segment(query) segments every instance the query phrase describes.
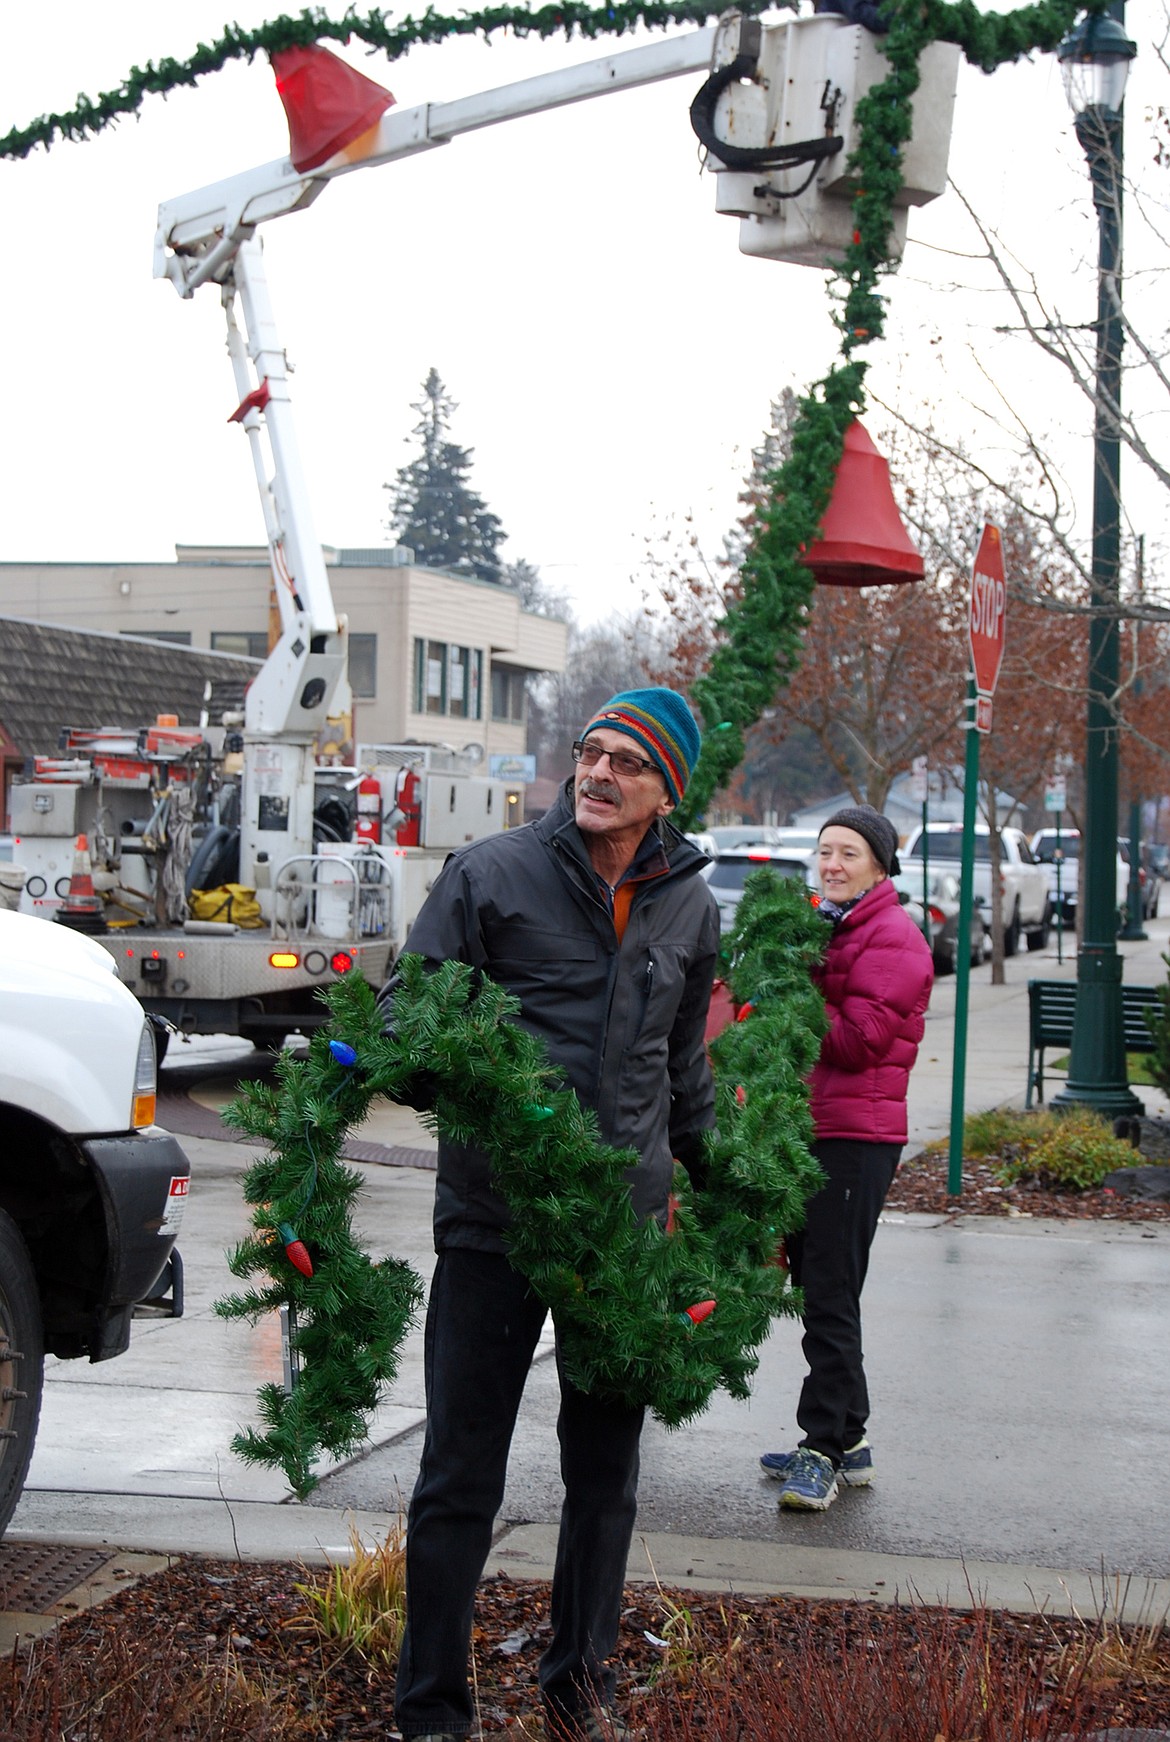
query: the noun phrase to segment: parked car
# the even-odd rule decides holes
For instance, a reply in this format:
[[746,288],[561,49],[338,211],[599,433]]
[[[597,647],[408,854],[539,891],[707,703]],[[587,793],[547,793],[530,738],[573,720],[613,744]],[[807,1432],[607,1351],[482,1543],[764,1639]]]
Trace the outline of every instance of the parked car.
[[[1026,836],[1017,828],[1005,825],[999,832],[1001,854],[998,878],[998,895],[1002,919],[1005,956],[1014,956],[1024,936],[1030,951],[1047,947],[1052,914],[1047,869],[1037,862]],[[961,824],[929,824],[928,853],[929,867],[961,876],[963,829]],[[986,926],[992,924],[990,845],[990,833],[986,824],[975,824],[973,846],[973,893],[982,900]],[[922,828],[913,830],[900,856],[904,869],[922,860]]]
[[701,831],[699,832],[688,832],[684,837],[708,858],[713,859],[718,856],[719,848],[712,834],[708,832]]
[[763,844],[778,844],[780,832],[776,826],[761,824],[720,825],[705,832],[722,853],[724,849]]
[[786,826],[777,830],[779,838],[777,844],[790,852],[806,852],[816,855],[820,830]]
[[747,878],[754,871],[768,867],[781,876],[797,877],[810,887],[815,886],[815,876],[807,854],[792,853],[781,847],[757,843],[753,845],[721,847],[718,858],[702,868],[700,874],[710,885],[719,909],[721,931],[725,933],[731,929]]
[[[1067,927],[1075,926],[1078,893],[1081,838],[1079,830],[1060,830],[1045,827],[1032,836],[1031,846],[1036,859],[1045,866],[1048,877],[1050,897],[1054,913],[1057,906],[1057,850],[1061,853],[1060,870],[1060,907],[1062,923]],[[1119,836],[1115,868],[1116,878],[1116,904],[1120,915],[1128,904],[1129,866],[1128,846]]]
[[[943,974],[954,972],[959,959],[960,881],[953,873],[929,871],[929,899],[923,903],[922,866],[918,864],[893,876],[893,881],[903,905],[931,946],[936,973]],[[974,966],[982,964],[989,954],[989,938],[985,924],[983,904],[975,900],[972,905],[968,934],[968,962]]]
[[[1155,859],[1155,850],[1149,842],[1141,841],[1140,846],[1139,875],[1141,903],[1141,916],[1145,921],[1157,917],[1160,890],[1163,874]],[[1128,857],[1133,861],[1129,849],[1129,837],[1120,837],[1120,841],[1124,846]],[[1128,882],[1125,901],[1128,908]]]

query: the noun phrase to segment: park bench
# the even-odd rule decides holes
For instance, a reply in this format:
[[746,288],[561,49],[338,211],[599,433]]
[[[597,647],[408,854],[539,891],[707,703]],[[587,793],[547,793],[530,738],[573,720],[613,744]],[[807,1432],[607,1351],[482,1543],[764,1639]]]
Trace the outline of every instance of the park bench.
[[[1038,1101],[1043,1102],[1043,1074],[1044,1052],[1047,1047],[1071,1047],[1077,982],[1031,979],[1028,983],[1029,1005],[1029,1054],[1025,1108],[1032,1107],[1034,1090]],[[1147,1011],[1160,1012],[1159,987],[1122,984],[1121,988],[1125,1052],[1147,1053],[1156,1049],[1147,1020]]]

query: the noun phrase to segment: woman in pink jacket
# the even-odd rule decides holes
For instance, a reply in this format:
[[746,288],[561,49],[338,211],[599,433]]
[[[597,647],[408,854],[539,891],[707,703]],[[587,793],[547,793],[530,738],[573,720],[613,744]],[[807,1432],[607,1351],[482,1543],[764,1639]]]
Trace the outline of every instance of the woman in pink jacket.
[[859,1487],[873,1480],[872,1457],[865,1435],[869,1404],[863,1365],[860,1299],[877,1222],[907,1137],[907,1082],[921,1039],[934,975],[927,942],[900,904],[889,874],[898,870],[897,833],[891,821],[868,805],[840,809],[819,831],[818,864],[823,896],[819,912],[834,929],[818,976],[830,1024],[811,1078],[811,1104],[816,1136],[813,1148],[827,1183],[807,1204],[805,1228],[786,1241],[792,1279],[804,1292],[803,1351],[809,1367],[796,1414],[804,1438],[794,1451],[763,1454],[762,1468],[781,1483],[780,1506],[824,1511],[837,1496],[838,1479]]

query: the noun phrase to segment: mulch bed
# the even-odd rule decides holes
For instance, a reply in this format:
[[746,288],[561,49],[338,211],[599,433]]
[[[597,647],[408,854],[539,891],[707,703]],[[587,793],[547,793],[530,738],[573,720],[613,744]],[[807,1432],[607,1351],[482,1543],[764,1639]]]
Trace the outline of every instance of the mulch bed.
[[989,1161],[968,1159],[963,1162],[960,1194],[952,1197],[948,1191],[948,1156],[924,1152],[901,1163],[885,1203],[888,1210],[934,1214],[1096,1220],[1123,1222],[1162,1222],[1170,1220],[1170,1203],[1124,1198],[1108,1190],[1076,1192],[1049,1189],[1031,1180],[1003,1187],[996,1181]]
[[[865,1742],[1003,1742],[1016,1737],[1086,1737],[1112,1726],[1170,1727],[1170,1640],[1162,1633],[1137,1665],[1083,1649],[1094,1627],[1055,1619],[783,1598],[726,1597],[635,1586],[628,1589],[618,1654],[620,1706],[647,1738],[738,1742],[738,1738]],[[14,1742],[137,1742],[141,1739],[322,1738],[370,1742],[393,1735],[392,1671],[319,1639],[294,1584],[325,1575],[293,1566],[215,1562],[186,1557],[73,1619],[0,1670],[0,1734]],[[482,1581],[477,1606],[474,1649],[478,1725],[483,1733],[542,1738],[535,1696],[537,1662],[548,1636],[548,1585],[498,1575]],[[743,1706],[757,1697],[768,1704],[768,1725],[744,1724]],[[663,1681],[664,1641],[673,1638],[673,1672]],[[1070,1680],[1058,1654],[1078,1641]]]
[[[628,1589],[617,1658],[621,1709],[649,1742],[863,1742],[1010,1742],[1023,1737],[1061,1741],[1110,1735],[1170,1738],[1170,1635],[1154,1614],[1145,1632],[1123,1634],[1093,1616],[1081,1622],[985,1611],[969,1616],[947,1610],[701,1593],[636,1586]],[[6,1742],[289,1742],[384,1742],[393,1732],[393,1669],[321,1638],[295,1585],[325,1579],[320,1568],[184,1558],[131,1586],[0,1664],[0,1737]],[[549,1634],[547,1583],[486,1576],[478,1593],[473,1654],[479,1730],[538,1741],[544,1737],[536,1694],[536,1666]],[[1170,1204],[1137,1202],[1102,1192],[1060,1193],[1029,1183],[1000,1188],[985,1161],[965,1162],[961,1195],[947,1195],[947,1157],[927,1153],[903,1162],[886,1203],[892,1211],[1146,1223],[1170,1220]]]

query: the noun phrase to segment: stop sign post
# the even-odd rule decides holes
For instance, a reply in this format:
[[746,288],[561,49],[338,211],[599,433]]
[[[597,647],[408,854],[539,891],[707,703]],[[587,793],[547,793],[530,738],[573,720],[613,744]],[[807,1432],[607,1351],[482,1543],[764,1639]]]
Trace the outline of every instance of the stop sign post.
[[1006,627],[1006,583],[1001,530],[991,522],[984,526],[973,569],[969,619],[969,639],[974,680],[979,699],[976,709],[976,731],[986,732],[991,730],[991,704],[1003,659]]

